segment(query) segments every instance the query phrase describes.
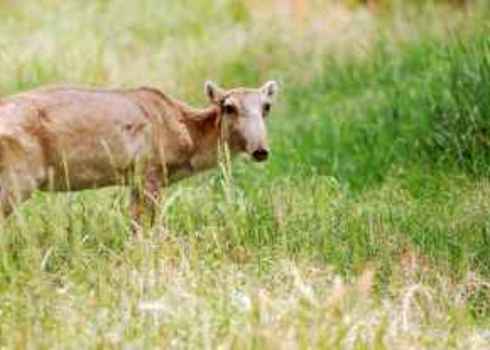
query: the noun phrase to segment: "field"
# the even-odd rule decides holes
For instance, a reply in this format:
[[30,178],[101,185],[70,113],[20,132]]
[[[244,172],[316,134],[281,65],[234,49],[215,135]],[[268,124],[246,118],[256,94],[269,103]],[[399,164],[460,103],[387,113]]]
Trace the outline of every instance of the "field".
[[139,348],[240,349],[490,349],[490,7],[487,1],[469,1],[466,6],[438,1],[381,1],[378,7],[368,9],[352,1],[275,1],[207,0],[159,1],[155,0],[31,1],[0,1],[0,65],[0,92],[2,96],[46,84],[66,82],[91,86],[122,87],[155,86],[198,107],[206,104],[202,83],[210,78],[225,86],[258,86],[271,78],[281,82],[280,96],[268,122],[273,155],[267,164],[256,164],[244,159],[224,160],[219,168],[178,183],[165,191],[155,227],[146,229],[142,240],[133,240],[127,211],[128,190],[119,188],[64,194],[37,193],[0,227],[0,348],[23,349]]

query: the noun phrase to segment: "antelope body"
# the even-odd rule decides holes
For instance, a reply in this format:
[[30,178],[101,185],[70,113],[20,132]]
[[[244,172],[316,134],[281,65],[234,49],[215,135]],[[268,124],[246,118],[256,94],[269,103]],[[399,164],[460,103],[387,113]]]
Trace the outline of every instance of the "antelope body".
[[[152,211],[159,198],[160,188],[176,180],[215,166],[218,160],[218,144],[227,144],[232,154],[246,152],[258,161],[266,160],[268,150],[264,118],[269,110],[277,91],[277,83],[269,82],[259,89],[238,88],[226,91],[207,81],[205,90],[211,102],[209,108],[195,109],[153,88],[143,88],[123,90],[88,89],[67,87],[47,88],[30,91],[0,100],[0,206],[4,216],[9,215],[17,204],[28,199],[34,190],[55,191],[71,191],[117,185],[131,185],[131,210],[133,219],[137,222],[147,203]],[[140,182],[133,180],[138,177],[142,178]]]

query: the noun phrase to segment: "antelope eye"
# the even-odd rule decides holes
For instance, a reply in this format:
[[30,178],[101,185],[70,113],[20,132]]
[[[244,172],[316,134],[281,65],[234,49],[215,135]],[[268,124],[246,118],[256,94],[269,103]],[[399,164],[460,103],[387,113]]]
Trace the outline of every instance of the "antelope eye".
[[225,114],[235,114],[237,111],[235,106],[230,104],[228,104],[223,106],[223,110]]
[[265,105],[264,103],[263,110],[263,114],[266,115],[270,112],[271,108],[271,104],[267,103]]

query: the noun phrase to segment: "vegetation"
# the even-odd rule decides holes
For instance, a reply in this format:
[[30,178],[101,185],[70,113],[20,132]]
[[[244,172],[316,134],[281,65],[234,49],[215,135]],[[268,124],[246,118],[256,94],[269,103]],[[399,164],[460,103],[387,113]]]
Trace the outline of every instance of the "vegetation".
[[452,348],[483,349],[490,345],[490,118],[490,10],[485,2],[468,2],[464,10],[438,1],[414,5],[383,1],[383,11],[370,11],[352,1],[346,4],[304,1],[300,17],[283,2],[279,6],[256,1],[173,1],[163,6],[160,1],[41,1],[1,2],[0,11],[5,23],[0,27],[1,63],[0,91],[5,95],[44,84],[66,81],[88,85],[119,86],[153,85],[200,106],[206,103],[202,88],[205,79],[211,78],[227,86],[244,85],[257,86],[267,79],[278,79],[282,86],[281,97],[269,120],[273,157],[267,165],[257,165],[241,159],[223,163],[219,169],[184,181],[167,190],[155,228],[148,228],[142,241],[131,240],[126,189],[109,189],[66,194],[38,193],[2,226],[0,238],[0,346],[7,348],[250,348],[445,349]]

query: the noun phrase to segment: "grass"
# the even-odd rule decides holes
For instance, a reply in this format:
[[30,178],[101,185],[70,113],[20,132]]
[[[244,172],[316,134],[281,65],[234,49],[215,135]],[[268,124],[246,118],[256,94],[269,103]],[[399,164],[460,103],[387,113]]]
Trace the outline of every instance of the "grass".
[[38,2],[1,3],[0,10],[6,22],[0,29],[0,60],[5,68],[0,79],[0,90],[5,94],[60,81],[109,86],[155,85],[197,105],[204,105],[202,82],[210,77],[226,85],[257,85],[273,77],[282,83],[281,98],[269,121],[273,158],[264,166],[239,160],[168,188],[155,227],[146,231],[143,241],[131,241],[125,189],[109,189],[66,194],[38,193],[3,225],[0,237],[0,348],[206,348],[259,349],[263,348],[434,349],[462,348],[483,349],[490,343],[490,183],[488,179],[488,140],[490,52],[488,4],[476,3],[464,11],[439,4],[404,6],[395,1],[376,16],[365,9],[312,1],[302,20],[290,14],[270,15],[272,5],[238,1],[197,1],[162,5],[154,0],[131,3],[121,1],[65,2],[49,0]]

